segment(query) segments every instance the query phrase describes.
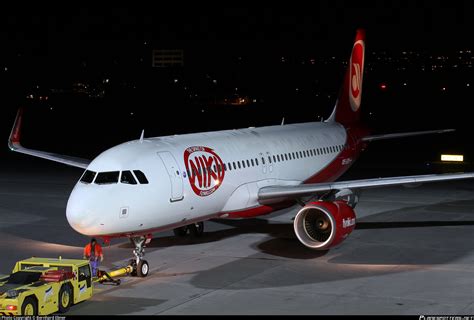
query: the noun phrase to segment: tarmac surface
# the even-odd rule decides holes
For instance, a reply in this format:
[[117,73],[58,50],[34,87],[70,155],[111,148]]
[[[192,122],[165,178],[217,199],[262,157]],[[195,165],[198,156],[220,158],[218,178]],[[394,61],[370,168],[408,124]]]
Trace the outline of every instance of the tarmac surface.
[[[312,251],[301,245],[294,234],[291,220],[299,208],[294,207],[259,218],[246,220],[214,220],[205,223],[205,235],[197,240],[174,237],[171,232],[157,234],[146,250],[146,259],[152,268],[147,278],[124,278],[121,286],[99,285],[92,299],[72,307],[66,315],[147,314],[190,314],[419,314],[474,314],[474,180],[464,181],[432,183],[413,188],[400,186],[364,190],[356,210],[358,220],[356,230],[340,246],[325,252]],[[82,257],[83,246],[90,240],[76,232],[66,223],[65,210],[69,194],[81,174],[81,170],[54,164],[42,171],[43,160],[32,159],[27,165],[21,164],[12,169],[4,166],[0,173],[0,274],[9,274],[16,261],[33,256],[73,258]],[[104,247],[104,269],[123,265],[132,256],[132,245],[125,239],[113,240],[110,247]]]

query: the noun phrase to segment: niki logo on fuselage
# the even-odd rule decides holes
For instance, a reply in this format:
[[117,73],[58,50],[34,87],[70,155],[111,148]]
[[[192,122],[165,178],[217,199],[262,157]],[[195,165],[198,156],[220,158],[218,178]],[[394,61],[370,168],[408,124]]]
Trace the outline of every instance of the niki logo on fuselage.
[[184,161],[190,184],[192,189],[197,196],[208,196],[217,190],[222,183],[225,175],[224,165],[220,157],[210,148],[202,146],[195,146],[187,148],[184,152]]

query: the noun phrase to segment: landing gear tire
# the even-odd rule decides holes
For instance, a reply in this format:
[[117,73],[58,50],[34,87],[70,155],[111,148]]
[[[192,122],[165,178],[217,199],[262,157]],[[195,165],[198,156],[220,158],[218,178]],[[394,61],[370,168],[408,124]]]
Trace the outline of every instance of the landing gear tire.
[[184,227],[181,227],[173,229],[173,232],[175,236],[180,237],[185,237],[187,234],[188,230],[187,226],[182,226]]
[[145,260],[140,260],[136,268],[136,270],[137,276],[142,277],[146,277],[148,274],[149,270],[149,266],[147,261]]
[[203,235],[204,229],[204,223],[202,222],[197,222],[199,223],[195,223],[188,226],[190,233],[191,236],[194,237],[200,237]]
[[137,269],[136,260],[134,259],[130,259],[129,261],[129,265],[133,267],[132,268],[131,276],[137,276]]

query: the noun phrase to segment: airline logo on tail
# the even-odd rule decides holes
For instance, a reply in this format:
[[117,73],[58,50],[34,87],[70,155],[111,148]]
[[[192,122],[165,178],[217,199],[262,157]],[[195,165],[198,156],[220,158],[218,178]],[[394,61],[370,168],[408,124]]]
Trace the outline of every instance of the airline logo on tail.
[[349,79],[350,83],[349,88],[349,99],[351,107],[353,111],[357,111],[360,107],[362,90],[363,77],[364,63],[365,45],[363,40],[359,40],[354,43],[350,60],[349,71],[350,69]]
[[189,174],[188,179],[195,194],[202,197],[210,195],[218,189],[222,183],[225,175],[223,160],[215,153],[213,149],[203,146],[194,146],[186,149],[184,153],[184,161],[186,169]]

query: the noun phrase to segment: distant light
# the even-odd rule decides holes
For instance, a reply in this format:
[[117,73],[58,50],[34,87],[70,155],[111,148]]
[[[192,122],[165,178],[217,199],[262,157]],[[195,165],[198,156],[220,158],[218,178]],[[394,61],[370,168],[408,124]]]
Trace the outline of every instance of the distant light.
[[144,45],[147,45],[147,43],[148,42],[144,41]]
[[5,66],[4,71],[8,71],[8,67],[6,67]]
[[238,91],[238,88],[236,86],[235,91]]
[[174,83],[178,83],[178,79],[174,79]]
[[296,91],[299,91],[299,88],[296,88]]
[[213,83],[216,84],[217,82],[216,78],[215,80],[214,78]]
[[134,114],[134,112],[130,112],[130,115],[133,116]]
[[456,155],[442,154],[441,157],[441,161],[450,161],[459,162],[463,162],[463,155]]
[[407,86],[407,83],[405,82],[404,81],[403,86]]
[[442,87],[442,91],[446,91],[446,87]]
[[387,85],[385,83],[381,83],[383,84],[380,84],[380,89],[382,90],[386,90],[387,89]]
[[465,85],[468,87],[470,87],[470,84],[468,83]]
[[110,80],[107,78],[108,79],[104,79],[105,84],[106,83],[109,83]]
[[51,112],[53,109],[53,107],[50,107]]
[[257,102],[257,99],[254,99],[252,100],[254,104],[255,103]]
[[203,113],[206,111],[203,109],[200,111]]

